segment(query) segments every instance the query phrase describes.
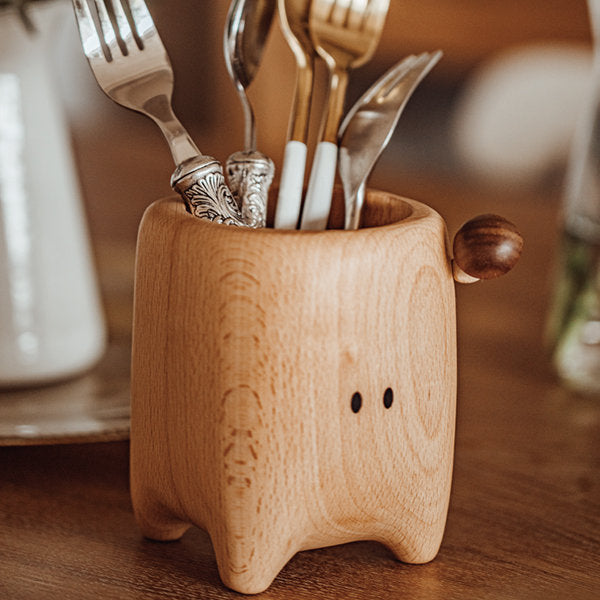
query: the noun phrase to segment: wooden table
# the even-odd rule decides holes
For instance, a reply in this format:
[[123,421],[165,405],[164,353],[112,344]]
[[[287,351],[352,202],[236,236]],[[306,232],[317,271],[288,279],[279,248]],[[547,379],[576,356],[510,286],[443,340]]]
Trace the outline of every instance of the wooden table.
[[[493,192],[459,182],[417,177],[390,183],[394,190],[431,203],[447,220],[452,235],[463,221],[479,212],[497,212],[516,222],[527,240],[523,256],[515,271],[500,280],[457,288],[459,325],[459,392],[454,484],[445,538],[439,556],[428,565],[414,566],[397,563],[383,546],[368,541],[297,554],[262,597],[300,599],[328,598],[479,599],[598,599],[600,592],[600,398],[579,398],[562,390],[554,379],[541,345],[556,234],[557,190],[548,195],[509,189]],[[0,598],[9,600],[207,599],[240,597],[220,584],[210,540],[204,532],[193,528],[177,543],[158,543],[142,539],[133,518],[128,491],[128,442],[113,443],[0,448]]]

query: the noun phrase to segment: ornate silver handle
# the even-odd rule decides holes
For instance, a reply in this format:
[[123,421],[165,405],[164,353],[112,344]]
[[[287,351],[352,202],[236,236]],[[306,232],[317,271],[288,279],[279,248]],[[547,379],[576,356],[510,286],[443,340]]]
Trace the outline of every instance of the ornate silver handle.
[[260,152],[253,150],[235,152],[227,159],[226,166],[227,179],[233,196],[241,209],[241,213],[244,223],[250,227],[265,227],[268,197],[269,189],[274,177],[275,170],[273,161],[268,157]]
[[214,157],[200,155],[187,160],[178,166],[171,178],[171,187],[179,193],[184,200],[188,209],[192,215],[223,224],[241,226],[247,226],[239,207],[226,184],[221,165]]

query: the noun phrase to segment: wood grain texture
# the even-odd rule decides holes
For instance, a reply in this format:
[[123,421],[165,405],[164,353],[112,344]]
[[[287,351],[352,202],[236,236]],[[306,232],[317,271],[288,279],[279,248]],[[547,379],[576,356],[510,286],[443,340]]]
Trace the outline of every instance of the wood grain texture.
[[[145,212],[138,240],[132,364],[131,486],[134,512],[145,536],[159,540],[179,539],[191,524],[208,531],[214,547],[221,578],[227,586],[247,594],[263,591],[296,552],[359,540],[381,541],[402,561],[420,563],[432,560],[440,547],[448,507],[453,459],[456,377],[455,303],[444,221],[423,204],[372,191],[364,214],[367,225],[391,223],[358,231],[297,232],[230,228],[192,218],[177,199],[160,200]],[[361,396],[360,410],[352,400],[357,392]]]
[[514,267],[520,258],[523,246],[523,239],[515,225],[504,218],[494,214],[486,214],[472,218],[461,227],[454,238],[453,246],[454,260],[457,266],[470,277],[481,279],[494,279],[507,273]]
[[[459,382],[455,465],[447,528],[436,560],[424,565],[403,564],[379,543],[365,541],[298,553],[284,568],[260,600],[546,600],[550,599],[597,600],[600,583],[600,405],[597,398],[582,398],[559,388],[540,345],[548,304],[548,293],[557,239],[552,224],[557,222],[561,186],[551,186],[537,192],[525,188],[483,189],[457,173],[398,174],[395,162],[392,171],[375,174],[378,187],[400,190],[437,208],[453,233],[470,217],[484,211],[500,211],[517,223],[528,244],[518,267],[503,278],[474,286],[457,286]],[[237,600],[241,597],[221,584],[209,535],[194,526],[178,541],[166,544],[143,539],[132,514],[129,491],[129,443],[0,448],[0,598],[14,600]],[[115,251],[105,270],[107,309],[121,321],[132,306],[115,298],[114,288],[132,284],[133,269],[111,268],[128,260]],[[115,175],[115,181],[126,181],[127,163]],[[98,208],[102,205],[103,192],[96,190]],[[106,254],[106,246],[99,244],[100,257]]]

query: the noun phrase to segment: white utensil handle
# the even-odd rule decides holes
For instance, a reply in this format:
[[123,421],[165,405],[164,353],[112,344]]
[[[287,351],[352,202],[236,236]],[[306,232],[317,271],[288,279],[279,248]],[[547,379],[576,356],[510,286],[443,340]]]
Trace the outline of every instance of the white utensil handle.
[[320,142],[317,148],[314,159],[302,216],[301,229],[306,230],[321,230],[326,229],[331,205],[337,163],[338,149],[337,145],[330,142]]
[[277,229],[296,229],[300,213],[305,171],[307,148],[303,142],[291,140],[287,143],[285,150],[278,197],[274,225]]

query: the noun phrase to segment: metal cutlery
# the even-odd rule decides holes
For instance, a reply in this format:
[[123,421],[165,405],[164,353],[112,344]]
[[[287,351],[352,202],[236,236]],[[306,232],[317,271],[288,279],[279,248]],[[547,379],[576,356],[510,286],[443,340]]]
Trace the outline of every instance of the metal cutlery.
[[245,127],[245,135],[244,150],[233,154],[226,160],[226,171],[230,188],[240,207],[244,221],[252,227],[264,227],[266,223],[266,213],[269,188],[274,176],[274,164],[271,159],[256,149],[256,133],[255,116],[246,91],[256,75],[273,18],[276,6],[276,0],[233,0],[228,11],[224,37],[224,53],[228,72],[236,88],[244,111]]
[[285,149],[275,216],[275,228],[296,229],[299,217],[303,191],[307,149],[307,143],[310,107],[313,87],[315,52],[311,42],[308,28],[310,0],[278,0],[278,8],[281,28],[285,38],[295,57],[297,67],[294,99],[289,123],[288,138]]
[[329,214],[338,154],[337,138],[338,130],[343,111],[349,71],[364,64],[372,57],[382,32],[389,6],[389,0],[312,0],[309,17],[309,26],[312,42],[317,52],[325,61],[329,70],[329,90],[326,111],[321,125],[320,140],[316,150],[301,220],[301,229],[325,229]]
[[112,17],[104,0],[94,0],[98,18],[96,25],[87,0],[73,0],[74,7],[83,49],[99,86],[116,103],[150,117],[160,128],[169,145],[173,159],[177,167],[171,178],[171,185],[183,198],[189,211],[196,216],[227,224],[245,226],[240,210],[225,183],[221,165],[214,157],[202,155],[172,110],[171,101],[174,84],[173,72],[168,56],[149,12],[143,0],[129,0],[127,7],[118,0],[111,0]]
[[366,181],[381,154],[388,144],[396,127],[401,114],[414,90],[442,56],[441,51],[408,57],[398,63],[377,80],[356,102],[348,112],[339,129],[339,158],[338,165],[344,191],[345,203],[345,229],[357,229],[364,200]]

